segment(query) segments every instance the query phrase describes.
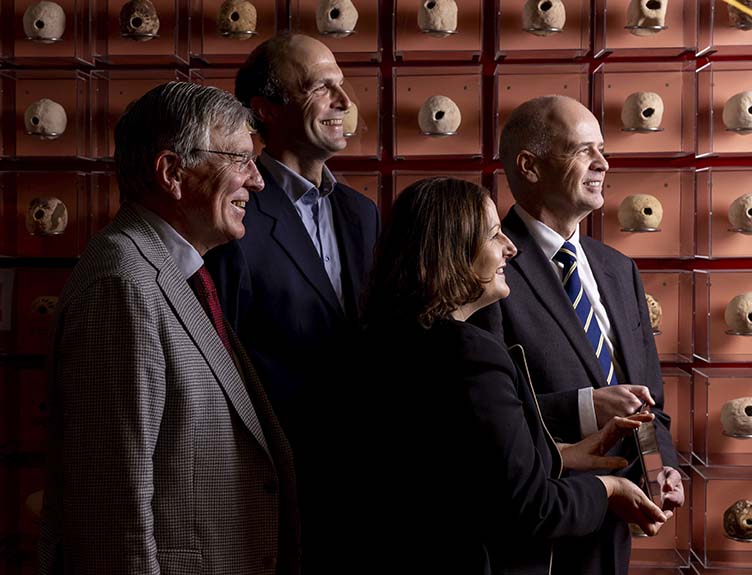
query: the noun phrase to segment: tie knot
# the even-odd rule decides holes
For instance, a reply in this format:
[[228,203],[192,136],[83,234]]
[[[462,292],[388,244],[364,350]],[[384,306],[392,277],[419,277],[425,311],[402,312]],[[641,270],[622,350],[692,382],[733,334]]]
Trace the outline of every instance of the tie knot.
[[566,266],[571,265],[576,259],[576,254],[577,254],[575,246],[571,243],[566,240],[559,250],[554,256],[554,260],[559,262]]

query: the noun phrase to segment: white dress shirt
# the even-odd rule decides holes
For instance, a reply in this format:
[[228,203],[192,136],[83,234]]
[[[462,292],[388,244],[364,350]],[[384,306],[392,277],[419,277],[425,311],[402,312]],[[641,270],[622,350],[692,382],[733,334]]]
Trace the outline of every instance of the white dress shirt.
[[[512,207],[524,223],[533,239],[538,245],[559,277],[563,279],[563,265],[553,259],[565,241],[569,241],[577,249],[577,268],[583,288],[593,308],[595,317],[601,330],[605,337],[605,342],[610,352],[618,381],[623,382],[624,378],[623,370],[617,362],[613,344],[614,333],[591,268],[584,250],[579,242],[580,234],[578,225],[570,238],[564,238],[558,233],[526,212],[519,204]],[[598,430],[597,421],[592,396],[593,390],[592,386],[579,389],[578,402],[580,421],[580,429],[583,437],[591,434]]]

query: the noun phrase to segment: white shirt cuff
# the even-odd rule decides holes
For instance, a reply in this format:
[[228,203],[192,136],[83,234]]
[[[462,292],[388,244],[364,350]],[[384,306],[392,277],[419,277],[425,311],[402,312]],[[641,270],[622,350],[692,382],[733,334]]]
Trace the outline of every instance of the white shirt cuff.
[[581,436],[584,438],[598,431],[597,420],[593,400],[593,387],[586,387],[578,390],[578,406],[580,425]]

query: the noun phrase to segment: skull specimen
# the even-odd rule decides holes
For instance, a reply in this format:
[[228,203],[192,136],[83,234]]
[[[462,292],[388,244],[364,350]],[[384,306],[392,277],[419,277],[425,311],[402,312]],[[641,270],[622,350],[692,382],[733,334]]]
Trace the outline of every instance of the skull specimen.
[[747,193],[735,199],[732,203],[729,209],[728,219],[734,229],[741,230],[745,232],[752,232],[752,193]]
[[752,91],[744,91],[734,95],[725,103],[723,111],[723,122],[727,129],[744,133],[748,132],[752,132]]
[[257,23],[257,11],[254,5],[248,0],[224,0],[219,9],[217,17],[217,29],[219,34],[231,39],[242,40],[248,39],[255,35]]
[[26,213],[26,227],[28,232],[32,235],[58,235],[64,232],[68,223],[68,214],[66,205],[60,199],[53,197],[43,197],[39,198],[34,198],[30,203]]
[[65,12],[59,4],[47,0],[43,0],[30,6],[25,11],[23,17],[23,26],[26,37],[32,40],[44,43],[50,43],[61,39],[65,29],[66,19]]
[[351,137],[356,134],[358,126],[358,107],[352,100],[350,107],[344,112],[343,123],[343,133],[345,137]]
[[447,97],[442,95],[435,95],[428,98],[422,105],[419,112],[418,119],[419,125],[422,132],[427,135],[452,135],[456,133],[461,123],[461,113],[459,108],[454,101]]
[[31,303],[31,315],[47,317],[52,315],[56,308],[58,301],[58,297],[54,296],[39,296]]
[[744,541],[752,541],[752,501],[748,500],[738,500],[728,508],[724,513],[723,521],[725,534],[733,539]]
[[[752,29],[752,16],[748,15],[737,8],[729,4],[727,5],[730,25],[741,30],[748,30]],[[739,3],[747,7],[752,8],[752,0],[738,0]]]
[[662,119],[664,109],[664,105],[662,99],[659,94],[652,92],[635,92],[628,96],[623,105],[621,113],[621,118],[624,129],[631,131],[655,131],[659,129]]
[[120,12],[120,30],[122,36],[138,41],[147,41],[157,36],[160,27],[160,23],[157,11],[153,3],[149,0],[131,0],[123,5]]
[[721,413],[721,423],[725,433],[732,436],[737,435],[752,435],[752,397],[741,397],[727,402],[722,406]]
[[652,330],[655,334],[660,331],[662,317],[662,308],[660,304],[652,295],[645,293],[645,296],[649,314],[649,318]]
[[47,139],[53,139],[62,135],[67,127],[67,116],[64,107],[56,102],[47,98],[43,98],[34,102],[27,107],[24,113],[24,119],[25,129],[28,134],[35,135]]
[[666,13],[668,5],[668,0],[631,0],[628,7],[627,18],[628,22],[627,27],[632,34],[639,36],[644,36],[654,34],[661,31],[665,26]]
[[442,38],[447,36],[456,32],[457,28],[457,23],[458,7],[455,0],[424,0],[418,12],[418,26],[420,30],[434,37]]
[[561,0],[527,0],[523,10],[523,30],[539,36],[546,36],[563,30],[566,20],[566,12],[564,4]]
[[747,292],[738,295],[733,298],[726,307],[724,315],[725,322],[728,329],[732,334],[752,334],[752,292]]
[[630,231],[649,230],[654,230],[659,228],[662,220],[663,210],[661,203],[656,197],[648,194],[638,194],[628,196],[622,201],[618,209],[617,216],[622,229]]
[[345,37],[351,34],[355,29],[358,19],[358,12],[355,6],[351,0],[320,0],[317,7],[316,14],[316,20],[317,28],[320,34],[336,37]]

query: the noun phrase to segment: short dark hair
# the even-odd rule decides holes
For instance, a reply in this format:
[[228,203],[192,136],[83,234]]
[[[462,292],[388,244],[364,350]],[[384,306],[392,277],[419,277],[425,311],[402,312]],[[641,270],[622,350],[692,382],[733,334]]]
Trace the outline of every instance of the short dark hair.
[[249,113],[233,95],[219,88],[184,82],[170,82],[155,87],[137,100],[131,103],[119,120],[115,129],[115,151],[114,155],[117,179],[122,201],[134,200],[151,191],[154,185],[154,161],[161,151],[170,150],[179,155],[184,166],[193,167],[201,161],[204,156],[194,150],[211,148],[211,136],[213,132],[228,136],[236,132],[250,121]]
[[[251,101],[254,97],[263,97],[275,103],[284,105],[290,100],[279,73],[290,43],[296,34],[282,33],[263,42],[254,49],[238,71],[235,82],[235,96],[249,109]],[[262,137],[265,135],[265,128],[259,118],[254,115],[254,128],[258,130]]]
[[485,203],[490,196],[488,190],[469,181],[445,177],[436,177],[418,181],[407,187],[396,200],[393,206],[390,220],[377,244],[374,265],[364,307],[364,319],[367,325],[393,320],[415,321],[428,329],[437,318],[448,317],[451,312],[466,304],[478,299],[483,293],[483,281],[472,268],[489,231]]

